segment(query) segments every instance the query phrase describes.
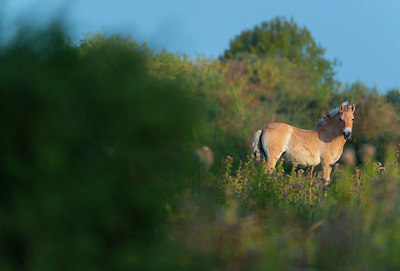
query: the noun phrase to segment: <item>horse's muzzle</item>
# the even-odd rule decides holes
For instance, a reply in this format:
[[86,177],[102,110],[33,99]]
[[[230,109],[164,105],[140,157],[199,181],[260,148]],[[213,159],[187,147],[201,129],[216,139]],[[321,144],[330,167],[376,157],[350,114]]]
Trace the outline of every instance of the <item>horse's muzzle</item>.
[[343,132],[343,135],[346,140],[350,138],[351,137],[351,133],[352,132],[347,131]]

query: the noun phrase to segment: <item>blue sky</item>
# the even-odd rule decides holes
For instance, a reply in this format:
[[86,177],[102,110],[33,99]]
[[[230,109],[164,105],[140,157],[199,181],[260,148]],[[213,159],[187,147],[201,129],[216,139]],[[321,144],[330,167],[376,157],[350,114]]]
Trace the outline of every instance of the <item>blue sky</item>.
[[400,1],[396,0],[375,1],[369,0],[276,0],[272,1],[250,0],[245,1],[227,0],[204,0],[200,1],[182,0],[114,0],[110,1],[94,0],[6,0],[6,5],[3,11],[7,27],[13,25],[13,20],[19,16],[32,17],[38,24],[43,23],[54,17],[64,17],[70,28],[70,35],[75,40],[82,38],[82,33],[102,31],[111,33],[116,32],[132,35],[134,39],[141,41],[149,41],[151,46],[189,55],[202,54],[209,57],[218,57],[229,46],[229,41],[245,29],[251,28],[255,25],[278,16],[293,17],[296,23],[309,29],[316,41],[326,48],[326,56],[331,59],[336,58],[342,63],[338,68],[338,79],[344,83],[351,83],[359,80],[371,87],[376,86],[381,92],[393,88],[400,89]]

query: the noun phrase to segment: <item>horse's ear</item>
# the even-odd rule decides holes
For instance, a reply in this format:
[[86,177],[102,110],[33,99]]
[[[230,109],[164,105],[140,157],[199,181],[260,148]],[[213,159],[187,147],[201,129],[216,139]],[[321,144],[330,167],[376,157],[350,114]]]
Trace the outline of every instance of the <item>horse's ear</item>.
[[343,112],[343,108],[344,110],[342,103],[339,107],[340,112]]
[[356,108],[355,104],[352,104],[352,110],[353,114]]

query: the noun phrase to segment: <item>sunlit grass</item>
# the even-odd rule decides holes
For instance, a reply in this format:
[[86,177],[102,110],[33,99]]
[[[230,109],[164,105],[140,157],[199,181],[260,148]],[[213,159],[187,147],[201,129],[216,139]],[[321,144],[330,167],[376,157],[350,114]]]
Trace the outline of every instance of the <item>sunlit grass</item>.
[[199,257],[205,260],[195,266],[201,268],[215,267],[222,270],[262,270],[266,268],[270,270],[289,270],[297,268],[353,270],[371,270],[393,268],[400,265],[394,249],[400,247],[400,239],[396,229],[400,226],[400,201],[397,195],[400,191],[398,153],[396,158],[393,151],[389,151],[385,166],[378,162],[374,162],[356,167],[336,166],[332,182],[325,187],[318,172],[312,175],[309,170],[293,167],[290,172],[285,172],[281,160],[273,172],[264,174],[265,164],[249,156],[246,161],[240,161],[237,168],[233,169],[234,159],[228,156],[224,162],[224,174],[204,181],[206,186],[213,185],[224,195],[224,203],[216,205],[211,197],[186,197],[182,199],[182,206],[177,217],[171,218],[174,226],[169,230],[173,240],[185,248],[182,257],[186,259],[182,264],[192,266],[194,260]]

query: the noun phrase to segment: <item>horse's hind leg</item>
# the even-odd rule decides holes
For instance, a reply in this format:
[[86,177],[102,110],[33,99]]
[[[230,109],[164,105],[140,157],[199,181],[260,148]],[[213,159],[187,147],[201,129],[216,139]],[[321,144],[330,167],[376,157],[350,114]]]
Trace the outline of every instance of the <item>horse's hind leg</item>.
[[266,173],[269,172],[273,171],[276,165],[277,161],[280,158],[270,157],[269,158],[269,159],[266,164],[267,164],[266,167]]
[[283,151],[273,147],[269,148],[267,146],[268,153],[266,162],[266,166],[265,173],[270,172],[274,170],[277,162],[278,160],[281,156],[283,152]]
[[273,171],[279,158],[280,158],[282,154],[285,150],[284,149],[285,143],[282,139],[282,138],[278,133],[274,133],[270,131],[265,130],[264,136],[262,139],[265,147],[267,151],[266,172],[268,172]]

